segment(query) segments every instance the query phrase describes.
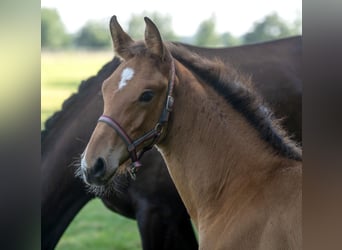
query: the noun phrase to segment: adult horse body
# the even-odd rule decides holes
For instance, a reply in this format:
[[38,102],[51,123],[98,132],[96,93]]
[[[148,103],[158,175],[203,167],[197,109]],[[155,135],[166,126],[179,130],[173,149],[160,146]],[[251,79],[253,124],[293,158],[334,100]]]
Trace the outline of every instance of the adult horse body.
[[[112,62],[108,63],[96,76],[89,79],[80,86],[79,92],[64,103],[63,110],[54,115],[46,124],[46,130],[42,134],[42,249],[53,249],[64,231],[79,210],[94,196],[88,193],[81,182],[74,177],[74,168],[70,166],[71,162],[81,154],[103,109],[103,97],[99,94],[103,80],[110,76],[121,62],[115,57]],[[138,179],[127,192],[129,196],[115,195],[102,198],[103,202],[112,210],[126,216],[137,219],[140,229],[144,249],[173,249],[174,245],[168,243],[167,239],[190,249],[196,248],[193,235],[189,230],[189,222],[167,173],[164,165],[160,166],[160,154],[154,151],[148,154],[143,169],[137,173]],[[301,50],[301,37],[295,37],[267,43],[222,49],[207,49],[186,45],[182,45],[208,58],[217,57],[229,64],[233,63],[242,71],[251,76],[257,87],[276,112],[281,117],[287,116],[284,125],[297,136],[301,134],[301,125],[300,120],[294,118],[300,116],[301,112],[300,102],[301,98],[300,62]],[[148,183],[155,183],[159,178],[164,181],[152,187]],[[139,194],[149,198],[147,199],[140,199],[141,203],[137,202]],[[268,66],[268,71],[263,70],[262,63]],[[181,239],[177,236],[177,232],[184,235]],[[168,201],[162,200],[169,194]],[[173,206],[171,211],[169,207],[171,202]],[[169,248],[160,246],[169,244]],[[172,220],[168,219],[171,212]],[[277,88],[284,89],[279,92]]]
[[83,154],[81,168],[85,181],[92,184],[105,184],[123,168],[121,164],[131,157],[134,167],[139,163],[135,156],[135,151],[139,151],[156,143],[166,162],[168,169],[186,207],[198,230],[201,249],[301,249],[301,150],[289,139],[274,119],[270,110],[262,103],[257,95],[248,84],[248,80],[237,74],[233,68],[228,69],[219,63],[203,59],[185,50],[170,46],[171,54],[163,43],[157,27],[146,17],[145,43],[135,42],[125,33],[113,16],[111,20],[111,32],[116,52],[125,60],[103,84],[104,110]]

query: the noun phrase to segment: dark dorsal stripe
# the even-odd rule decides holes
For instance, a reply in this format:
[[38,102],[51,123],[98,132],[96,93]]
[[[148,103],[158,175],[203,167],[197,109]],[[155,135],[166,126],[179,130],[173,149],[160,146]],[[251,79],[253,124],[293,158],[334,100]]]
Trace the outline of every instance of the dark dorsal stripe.
[[[109,77],[118,66],[121,62],[121,61],[118,57],[114,57],[112,61],[104,65],[97,74],[97,75],[89,78],[81,83],[78,88],[78,92],[75,94],[73,94],[67,99],[63,102],[61,110],[57,111],[45,121],[45,128],[41,133],[41,142],[44,142],[43,141],[58,121],[62,117],[66,110],[72,106],[72,104],[76,102],[81,97],[83,93],[86,93],[90,86],[95,84],[99,82],[100,80],[101,84],[105,79]],[[89,98],[84,101],[89,102]]]
[[175,58],[187,68],[203,80],[203,82],[211,87],[220,95],[236,110],[242,114],[253,127],[258,131],[261,138],[272,145],[276,152],[288,158],[296,160],[301,160],[302,158],[300,149],[296,146],[294,142],[290,140],[285,131],[281,129],[271,110],[262,104],[262,100],[252,88],[248,80],[241,75],[233,68],[223,64],[222,62],[202,58],[183,47],[168,44],[172,54]]

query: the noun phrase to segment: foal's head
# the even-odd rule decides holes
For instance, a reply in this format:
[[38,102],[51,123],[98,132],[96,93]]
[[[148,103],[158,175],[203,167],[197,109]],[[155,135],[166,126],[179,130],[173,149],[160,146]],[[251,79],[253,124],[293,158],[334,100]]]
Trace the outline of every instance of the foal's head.
[[[164,45],[158,30],[151,20],[145,18],[146,25],[145,36],[145,41],[135,42],[124,32],[118,23],[114,15],[110,22],[110,28],[112,39],[116,53],[121,56],[124,60],[111,76],[103,82],[102,91],[104,102],[104,112],[97,125],[84,152],[81,163],[81,167],[84,179],[90,184],[103,185],[109,181],[121,164],[131,158],[134,163],[134,168],[139,166],[137,152],[160,139],[163,132],[163,125],[169,114],[164,109],[169,91],[169,80],[174,76],[172,57]],[[142,137],[142,140],[135,140]]]

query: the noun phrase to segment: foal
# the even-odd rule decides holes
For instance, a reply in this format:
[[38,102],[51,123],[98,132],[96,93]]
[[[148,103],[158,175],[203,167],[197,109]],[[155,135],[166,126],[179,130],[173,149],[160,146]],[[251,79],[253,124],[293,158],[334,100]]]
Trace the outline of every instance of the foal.
[[[186,207],[198,230],[200,249],[301,249],[301,177],[302,173],[301,150],[289,140],[273,118],[269,109],[263,105],[246,80],[237,74],[233,69],[225,70],[220,63],[203,59],[186,51],[180,51],[175,60],[163,42],[156,26],[146,17],[145,43],[133,41],[122,29],[114,16],[110,21],[111,34],[116,52],[125,60],[103,84],[104,111],[93,133],[82,158],[82,170],[86,181],[101,185],[107,183],[117,171],[122,163],[131,158],[132,162],[130,171],[134,173],[140,166],[139,153],[156,144],[167,164],[168,169]],[[173,54],[177,54],[177,49],[170,46]]]

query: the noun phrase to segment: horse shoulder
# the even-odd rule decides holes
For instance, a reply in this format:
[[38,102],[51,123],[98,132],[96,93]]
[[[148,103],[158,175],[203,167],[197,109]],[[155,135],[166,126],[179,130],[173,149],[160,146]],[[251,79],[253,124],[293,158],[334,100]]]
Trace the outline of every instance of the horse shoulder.
[[201,249],[226,249],[227,245],[233,249],[260,249],[265,250],[270,249],[301,249],[301,236],[302,238],[301,225],[302,218],[301,209],[301,201],[302,197],[301,190],[301,181],[302,169],[299,162],[294,164],[299,166],[293,166],[279,170],[271,179],[265,182],[265,188],[259,192],[240,209],[236,209],[232,208],[231,204],[226,204],[229,209],[225,209],[215,220],[211,217],[201,225],[199,225],[199,231],[203,237],[200,240]]

